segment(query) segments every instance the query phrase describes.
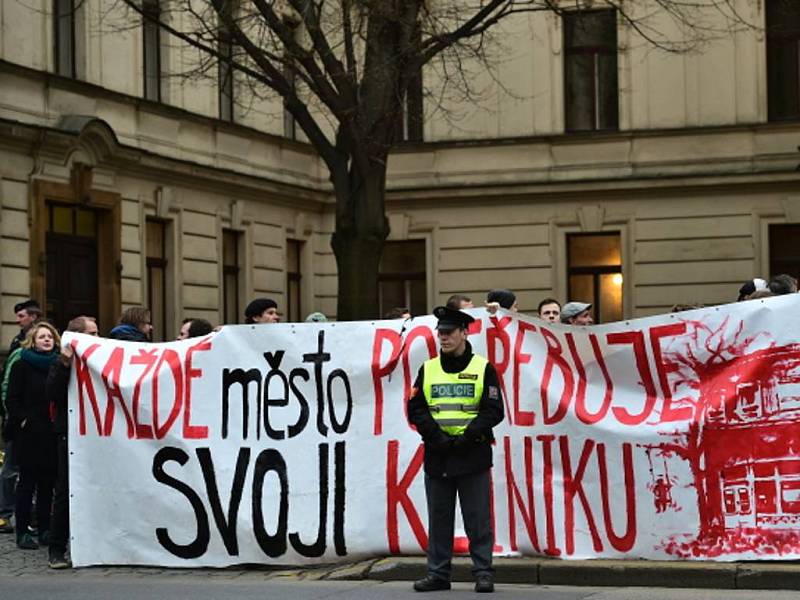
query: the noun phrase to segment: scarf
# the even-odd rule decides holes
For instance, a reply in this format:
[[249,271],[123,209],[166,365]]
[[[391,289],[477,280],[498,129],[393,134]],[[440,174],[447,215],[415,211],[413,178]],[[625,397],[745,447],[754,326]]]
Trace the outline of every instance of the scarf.
[[35,368],[46,373],[55,360],[59,357],[59,350],[56,348],[50,352],[46,353],[29,349],[23,349],[21,352],[20,358],[28,363]]

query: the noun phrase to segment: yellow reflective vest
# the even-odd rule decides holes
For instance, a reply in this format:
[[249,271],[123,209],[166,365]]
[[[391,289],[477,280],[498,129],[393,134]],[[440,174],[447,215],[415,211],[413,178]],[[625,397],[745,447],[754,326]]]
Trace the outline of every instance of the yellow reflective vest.
[[465,369],[457,373],[447,373],[442,369],[440,357],[425,361],[423,368],[423,391],[432,416],[444,432],[453,435],[462,435],[467,426],[478,413],[479,405],[483,392],[485,371],[488,361],[484,358],[474,355]]

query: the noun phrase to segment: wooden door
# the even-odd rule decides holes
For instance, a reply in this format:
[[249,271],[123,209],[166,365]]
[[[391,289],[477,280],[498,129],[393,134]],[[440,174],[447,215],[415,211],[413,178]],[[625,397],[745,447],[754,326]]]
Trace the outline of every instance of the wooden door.
[[60,331],[64,330],[71,319],[79,315],[98,316],[98,258],[95,216],[90,210],[50,205],[51,223],[46,238],[46,273],[47,317]]

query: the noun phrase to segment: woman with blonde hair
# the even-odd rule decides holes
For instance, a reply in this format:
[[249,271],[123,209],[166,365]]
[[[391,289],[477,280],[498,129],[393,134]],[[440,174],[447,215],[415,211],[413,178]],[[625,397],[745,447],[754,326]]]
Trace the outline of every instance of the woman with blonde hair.
[[21,357],[12,365],[6,399],[9,423],[8,429],[13,437],[19,464],[19,478],[17,486],[16,521],[17,546],[22,549],[37,549],[38,545],[31,535],[29,528],[34,490],[37,496],[37,511],[40,543],[47,544],[49,536],[50,513],[56,470],[56,439],[50,413],[50,403],[45,392],[45,384],[50,366],[57,360],[59,353],[60,337],[56,329],[48,323],[40,322],[31,327],[21,345]]

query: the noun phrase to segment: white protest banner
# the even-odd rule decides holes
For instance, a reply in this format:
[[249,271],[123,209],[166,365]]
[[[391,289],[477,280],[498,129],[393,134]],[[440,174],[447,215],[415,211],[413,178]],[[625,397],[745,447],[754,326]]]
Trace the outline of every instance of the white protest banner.
[[[421,363],[438,352],[433,316],[404,321],[230,326],[204,338],[153,345],[117,342],[78,335],[64,336],[77,352],[70,387],[70,462],[72,554],[75,565],[128,564],[195,567],[256,563],[294,564],[347,560],[376,555],[425,553],[427,524],[420,438],[406,421],[405,403]],[[469,311],[477,319],[469,338],[475,351],[494,363],[503,385],[506,420],[495,429],[492,508],[497,555],[543,554],[566,558],[738,559],[800,559],[800,325],[796,318],[800,296],[793,295],[587,328],[560,326],[504,312],[492,317],[483,308]],[[459,553],[468,548],[462,530],[454,542]]]

